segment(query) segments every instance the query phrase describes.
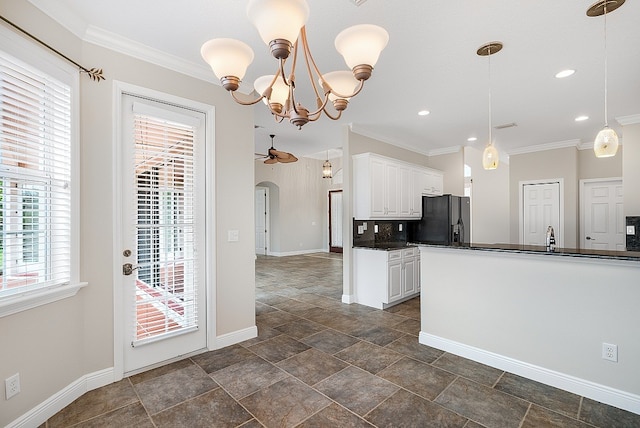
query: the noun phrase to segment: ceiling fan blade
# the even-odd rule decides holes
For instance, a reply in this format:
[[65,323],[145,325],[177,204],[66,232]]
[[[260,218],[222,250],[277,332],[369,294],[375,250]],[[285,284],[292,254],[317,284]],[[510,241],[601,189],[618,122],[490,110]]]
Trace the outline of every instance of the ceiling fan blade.
[[283,151],[281,151],[277,150],[273,148],[269,149],[269,155],[275,156],[279,158],[284,158],[291,154],[288,153]]
[[278,159],[274,157],[272,158],[270,157],[263,162],[266,164],[274,164],[278,162]]
[[289,155],[286,157],[278,157],[277,160],[282,163],[290,163],[295,162],[299,159],[293,155],[289,153],[286,153]]

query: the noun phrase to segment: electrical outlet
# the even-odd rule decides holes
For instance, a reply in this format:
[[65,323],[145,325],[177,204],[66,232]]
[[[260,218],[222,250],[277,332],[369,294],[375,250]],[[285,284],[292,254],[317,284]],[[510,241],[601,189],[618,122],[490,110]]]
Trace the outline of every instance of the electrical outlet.
[[18,394],[20,391],[20,383],[19,372],[5,379],[5,386],[6,398],[7,400]]
[[606,360],[611,360],[609,361],[617,362],[618,360],[618,350],[617,345],[614,344],[602,343],[602,358]]

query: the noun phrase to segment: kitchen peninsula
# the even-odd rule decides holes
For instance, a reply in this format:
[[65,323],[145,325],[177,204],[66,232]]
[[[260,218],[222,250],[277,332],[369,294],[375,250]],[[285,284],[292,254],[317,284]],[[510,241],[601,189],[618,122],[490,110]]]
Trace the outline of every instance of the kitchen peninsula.
[[[640,409],[640,312],[640,252],[625,252],[561,249],[548,253],[544,247],[509,245],[471,245],[455,247],[420,245],[421,267],[421,322],[420,343],[430,346],[637,413]],[[603,343],[617,345],[617,361],[603,359]]]

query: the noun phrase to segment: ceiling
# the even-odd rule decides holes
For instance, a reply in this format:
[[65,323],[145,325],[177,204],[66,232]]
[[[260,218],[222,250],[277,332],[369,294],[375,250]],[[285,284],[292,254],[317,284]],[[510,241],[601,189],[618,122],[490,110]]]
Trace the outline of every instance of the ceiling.
[[[484,147],[488,138],[489,86],[491,90],[493,126],[516,123],[515,127],[493,130],[494,142],[503,155],[542,145],[590,144],[604,123],[604,17],[589,18],[585,12],[595,0],[556,1],[464,0],[435,2],[431,0],[369,0],[356,7],[355,0],[308,0],[311,12],[307,27],[308,40],[316,62],[322,72],[347,68],[332,42],[341,30],[355,24],[368,23],[381,25],[391,37],[362,93],[352,100],[339,122],[323,118],[299,129],[286,122],[277,124],[261,102],[255,108],[256,150],[264,153],[270,145],[269,134],[276,134],[275,147],[302,156],[313,154],[321,158],[328,148],[340,148],[344,124],[350,124],[353,131],[425,154],[441,153],[458,146]],[[225,37],[240,39],[252,47],[256,56],[244,79],[249,89],[256,77],[276,72],[276,64],[246,16],[246,0],[192,0],[184,3],[173,0],[112,0],[105,2],[78,0],[29,0],[83,39],[219,84],[200,56],[200,46],[210,38]],[[640,114],[640,1],[631,0],[607,16],[607,32],[609,123],[624,139],[621,127],[615,119]],[[316,103],[308,90],[303,61],[297,72],[297,99],[309,107]],[[488,58],[476,55],[477,48],[490,41],[502,41],[504,49],[491,57],[490,87]],[[577,70],[573,76],[559,80],[554,74],[568,68]],[[580,123],[574,120],[580,114],[590,118]],[[418,116],[418,110],[430,110],[428,116]],[[476,137],[478,141],[468,142],[468,137]]]

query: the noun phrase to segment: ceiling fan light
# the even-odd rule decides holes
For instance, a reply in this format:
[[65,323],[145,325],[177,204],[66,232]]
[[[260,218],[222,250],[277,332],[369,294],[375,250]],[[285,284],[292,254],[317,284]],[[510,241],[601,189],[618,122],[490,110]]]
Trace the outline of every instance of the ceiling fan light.
[[[289,96],[289,88],[280,77],[273,84],[271,93],[269,97],[262,100],[265,104],[274,103],[280,104],[284,106]],[[263,95],[274,78],[274,75],[265,75],[258,78],[254,81],[254,88],[258,94]]]
[[499,162],[499,155],[497,150],[493,144],[489,143],[484,149],[482,158],[483,168],[486,170],[493,170],[497,169]]
[[387,45],[389,38],[388,32],[381,27],[370,24],[362,24],[349,27],[338,34],[335,40],[335,46],[338,51],[343,57],[348,67],[353,70],[356,66],[365,65],[374,67],[378,60],[380,53]]
[[619,142],[617,134],[614,130],[606,126],[598,133],[594,142],[594,152],[596,157],[600,158],[613,157],[617,152]]
[[210,66],[218,79],[222,79],[228,77],[234,77],[241,81],[244,76],[248,67],[254,59],[254,54],[252,49],[246,44],[238,40],[226,38],[212,39],[204,43],[201,48],[201,54],[203,58]]
[[332,90],[332,91],[329,95],[329,100],[334,101],[337,99],[350,99],[348,95],[352,95],[359,83],[354,77],[352,72],[343,70],[339,71],[335,71],[324,74],[321,78],[317,79],[322,87],[323,79],[328,83]]
[[309,15],[309,6],[305,0],[250,0],[247,6],[247,15],[249,19],[257,29],[264,43],[268,45],[273,41],[279,39],[286,40],[292,44],[297,40],[300,30],[307,22]]

